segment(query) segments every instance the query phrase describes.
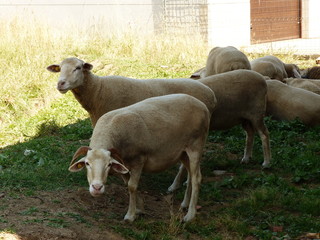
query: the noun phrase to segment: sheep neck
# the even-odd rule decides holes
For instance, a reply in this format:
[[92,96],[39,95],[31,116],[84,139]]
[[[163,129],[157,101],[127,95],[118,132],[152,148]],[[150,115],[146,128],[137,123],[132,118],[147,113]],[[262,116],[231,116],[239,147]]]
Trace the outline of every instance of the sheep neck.
[[85,74],[85,79],[83,85],[71,90],[77,100],[85,110],[89,113],[93,126],[94,126],[97,120],[100,116],[96,111],[97,107],[97,99],[99,99],[101,88],[102,83],[100,77],[88,72],[89,73]]

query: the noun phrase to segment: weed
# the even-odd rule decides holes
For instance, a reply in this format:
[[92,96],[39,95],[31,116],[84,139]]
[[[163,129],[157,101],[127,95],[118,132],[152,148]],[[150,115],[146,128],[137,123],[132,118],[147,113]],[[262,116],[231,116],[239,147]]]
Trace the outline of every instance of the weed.
[[28,209],[21,212],[20,214],[23,215],[33,215],[35,213],[39,212],[38,208],[36,207],[32,207],[28,208]]

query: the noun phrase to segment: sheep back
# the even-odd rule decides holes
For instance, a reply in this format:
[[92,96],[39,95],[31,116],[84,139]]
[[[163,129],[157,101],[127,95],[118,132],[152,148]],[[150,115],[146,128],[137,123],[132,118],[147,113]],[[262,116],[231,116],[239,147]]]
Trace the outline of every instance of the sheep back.
[[272,116],[274,119],[287,121],[291,121],[297,118],[301,120],[304,124],[310,126],[314,126],[320,124],[320,96],[316,94],[306,90],[290,86],[275,80],[268,80],[267,83],[268,88],[267,101],[267,115]]
[[237,48],[230,46],[226,47],[216,47],[211,50],[208,56],[206,64],[206,70],[204,73],[203,77],[205,77],[216,74],[222,73],[239,69],[251,69],[250,63],[247,57],[244,53],[240,51]]
[[265,76],[267,76],[271,78],[272,79],[276,79],[282,81],[283,81],[283,79],[288,77],[284,64],[281,60],[274,56],[263,56],[265,57],[258,58],[251,61],[251,69]]
[[264,116],[266,107],[266,100],[267,88],[265,78],[260,74],[250,70],[241,70],[243,69],[210,76],[199,80],[199,81],[209,87],[214,91],[218,103],[211,119],[210,129],[215,129],[217,130],[230,128],[241,123],[243,119],[251,119]]
[[315,80],[299,78],[288,78],[284,80],[286,84],[290,86],[299,88],[307,90],[317,94],[320,94],[320,82],[319,80]]
[[[173,94],[169,95],[149,98],[135,104],[106,113],[99,119],[94,129],[91,140],[90,147],[94,149],[102,148],[107,149],[114,148],[118,150],[123,159],[131,159],[135,156],[142,155],[148,156],[148,161],[153,162],[153,169],[147,164],[144,170],[152,172],[156,168],[158,172],[164,170],[168,166],[161,166],[162,162],[172,162],[181,156],[183,149],[196,139],[203,139],[204,144],[208,131],[210,119],[210,114],[205,104],[199,100],[189,95],[183,94]],[[130,160],[126,165],[130,170]],[[159,163],[154,162],[157,158]]]
[[103,114],[112,110],[127,106],[151,97],[180,93],[188,94],[198,99],[204,103],[205,103],[211,114],[214,110],[217,102],[214,92],[208,87],[196,81],[188,79],[151,79],[141,80],[116,76],[107,76],[101,82],[100,92],[95,93],[94,99],[100,99],[96,103],[94,111],[96,114],[93,121],[94,123]]

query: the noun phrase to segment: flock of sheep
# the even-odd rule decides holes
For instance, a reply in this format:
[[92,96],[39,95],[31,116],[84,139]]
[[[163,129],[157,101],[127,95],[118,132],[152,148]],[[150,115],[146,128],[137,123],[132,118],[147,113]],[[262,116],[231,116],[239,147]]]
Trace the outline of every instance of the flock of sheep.
[[[263,119],[267,114],[275,119],[289,121],[298,118],[306,125],[313,126],[320,124],[320,81],[301,78],[301,72],[295,64],[286,64],[274,56],[261,57],[250,62],[245,54],[233,47],[216,47],[210,51],[205,67],[195,72],[190,79],[152,79],[142,80],[116,76],[101,77],[92,73],[92,65],[76,58],[67,58],[59,65],[51,65],[46,68],[52,72],[60,72],[57,88],[62,94],[71,90],[75,97],[90,116],[94,129],[89,146],[82,146],[75,152],[68,171],[76,172],[86,168],[90,194],[95,197],[104,193],[106,180],[109,174],[119,174],[127,185],[130,197],[128,210],[124,219],[132,222],[139,213],[143,211],[143,202],[137,191],[139,180],[142,172],[156,172],[163,171],[179,162],[181,163],[178,174],[168,190],[173,191],[180,187],[187,172],[187,187],[181,207],[189,209],[183,220],[187,222],[195,218],[199,189],[201,181],[200,161],[209,130],[223,130],[241,124],[246,133],[246,143],[242,162],[246,163],[251,159],[255,132],[259,133],[262,143],[264,158],[263,167],[270,167],[271,155],[268,130]],[[316,67],[307,70],[302,74],[307,77],[320,78],[320,69]],[[86,156],[77,161],[77,160],[82,155]]]

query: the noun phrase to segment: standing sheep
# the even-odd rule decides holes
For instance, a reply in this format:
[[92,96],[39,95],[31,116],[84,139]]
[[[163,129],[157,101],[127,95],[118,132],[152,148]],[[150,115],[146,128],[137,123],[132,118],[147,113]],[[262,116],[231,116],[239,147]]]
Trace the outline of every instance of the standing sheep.
[[268,88],[267,109],[267,115],[272,116],[275,120],[291,121],[296,119],[300,119],[305,125],[310,126],[315,126],[320,124],[320,96],[312,92],[302,89],[290,86],[275,80],[268,80],[267,83]]
[[272,79],[276,79],[282,81],[286,78],[291,77],[300,78],[301,76],[299,72],[299,68],[294,64],[286,64],[281,61],[281,60],[274,56],[266,56],[259,58],[255,59],[250,62],[252,70],[257,72]]
[[200,69],[197,71],[199,74],[201,78],[217,74],[235,70],[240,69],[251,69],[250,63],[246,55],[242,52],[236,48],[232,46],[227,46],[229,47],[216,47],[211,50],[208,56],[205,69]]
[[89,113],[93,127],[97,121],[103,114],[115,109],[121,108],[151,97],[177,93],[185,93],[193,96],[205,103],[212,114],[216,104],[216,99],[211,89],[198,82],[188,79],[151,79],[141,80],[117,76],[109,76],[101,77],[93,74],[91,71],[93,67],[92,65],[76,58],[67,58],[59,65],[51,65],[46,68],[52,72],[60,72],[60,76],[58,81],[57,88],[61,93],[65,93],[70,89],[75,97],[85,110]]
[[[269,139],[269,133],[267,128],[264,123],[264,119],[266,108],[267,85],[263,76],[251,70],[236,70],[229,72],[215,75],[200,79],[199,81],[213,90],[217,99],[217,106],[211,117],[210,124],[210,130],[224,130],[229,129],[237,125],[241,124],[246,133],[246,145],[243,157],[241,163],[247,163],[252,157],[252,152],[254,141],[254,134],[257,130],[261,139],[264,153],[264,161],[262,165],[264,167],[269,167],[271,158],[271,153]],[[177,189],[182,184],[183,171],[183,167],[181,167],[177,176],[173,183],[168,190],[173,191]]]
[[[210,118],[210,113],[204,103],[194,97],[184,94],[174,94],[150,98],[135,104],[106,113],[98,120],[93,132],[89,147],[82,147],[76,152],[70,165],[69,170],[73,172],[79,171],[86,166],[90,192],[92,196],[98,196],[104,193],[106,180],[110,170],[121,174],[128,186],[130,198],[128,211],[123,220],[133,221],[136,217],[137,210],[137,202],[141,202],[137,195],[137,189],[140,177],[142,172],[156,172],[163,171],[181,161],[188,171],[187,189],[181,207],[189,209],[183,221],[187,222],[195,218],[199,188],[201,180],[200,161],[203,149],[208,133]],[[81,154],[87,154],[85,157],[74,163]]]

